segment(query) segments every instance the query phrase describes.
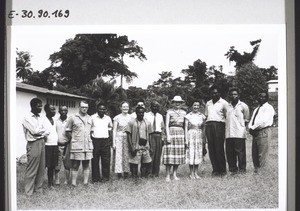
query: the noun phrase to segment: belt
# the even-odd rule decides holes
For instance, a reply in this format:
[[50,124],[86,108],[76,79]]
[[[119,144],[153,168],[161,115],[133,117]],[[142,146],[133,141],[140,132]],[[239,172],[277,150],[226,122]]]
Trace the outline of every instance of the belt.
[[161,132],[155,131],[155,132],[152,133],[156,134],[161,134]]
[[105,140],[109,138],[110,137],[104,138],[96,138],[91,136],[91,139],[94,140]]
[[268,126],[260,129],[257,129],[257,131],[262,131],[262,130],[270,128],[272,126]]
[[225,124],[225,122],[217,121],[207,121],[206,124],[215,123],[220,123]]

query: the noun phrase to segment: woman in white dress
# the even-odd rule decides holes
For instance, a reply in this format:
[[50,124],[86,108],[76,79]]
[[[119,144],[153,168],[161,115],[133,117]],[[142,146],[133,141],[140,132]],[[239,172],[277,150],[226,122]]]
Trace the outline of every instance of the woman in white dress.
[[113,147],[115,159],[114,168],[115,173],[118,175],[118,178],[123,178],[121,177],[127,178],[130,171],[129,158],[129,152],[127,139],[127,135],[125,131],[128,123],[131,119],[132,118],[128,112],[129,110],[129,103],[125,101],[121,103],[121,113],[114,117],[113,122]]
[[197,173],[199,164],[201,164],[203,160],[202,152],[204,135],[203,130],[205,119],[206,118],[199,110],[200,106],[200,102],[196,101],[194,101],[192,107],[192,112],[188,113],[185,117],[185,133],[186,159],[186,163],[189,164],[190,171],[190,175],[189,175],[191,179],[198,179],[200,178]]

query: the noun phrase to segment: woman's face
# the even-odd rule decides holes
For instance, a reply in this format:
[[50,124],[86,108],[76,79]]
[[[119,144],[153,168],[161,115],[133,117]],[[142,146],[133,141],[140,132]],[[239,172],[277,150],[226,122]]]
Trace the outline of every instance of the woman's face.
[[122,113],[123,113],[127,114],[129,110],[129,106],[128,103],[124,103],[121,105],[121,109]]
[[179,109],[180,107],[181,109],[181,104],[183,103],[176,101],[174,103],[175,108]]
[[192,106],[193,111],[195,112],[199,111],[200,105],[200,103],[198,102],[194,102]]

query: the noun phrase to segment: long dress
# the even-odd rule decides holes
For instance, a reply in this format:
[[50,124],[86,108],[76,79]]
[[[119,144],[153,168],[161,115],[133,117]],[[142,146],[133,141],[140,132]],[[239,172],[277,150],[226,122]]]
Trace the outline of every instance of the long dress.
[[171,109],[172,110],[168,110],[169,120],[169,130],[170,142],[172,143],[164,145],[163,160],[163,164],[168,164],[175,165],[184,164],[185,162],[185,153],[184,132],[184,127],[183,129],[184,122],[184,118],[186,114],[187,113],[183,110],[179,110],[178,112]]
[[130,172],[129,159],[129,151],[127,139],[127,135],[125,131],[128,123],[132,118],[129,114],[128,114],[124,116],[123,114],[118,114],[120,115],[115,116],[113,120],[117,122],[117,131],[115,141],[116,148],[115,151],[114,169],[115,173],[117,173]]
[[187,140],[188,148],[186,151],[186,163],[190,165],[198,165],[203,162],[202,149],[203,142],[202,135],[202,125],[204,122],[206,117],[203,114],[199,113],[194,113],[190,112],[192,113],[187,114],[185,118],[188,120],[188,125]]

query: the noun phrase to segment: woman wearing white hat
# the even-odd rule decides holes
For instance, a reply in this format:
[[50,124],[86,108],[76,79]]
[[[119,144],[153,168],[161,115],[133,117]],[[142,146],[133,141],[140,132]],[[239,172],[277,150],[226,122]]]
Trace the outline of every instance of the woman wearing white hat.
[[186,112],[181,109],[182,103],[184,102],[180,96],[175,96],[172,100],[173,105],[174,103],[174,108],[167,111],[166,118],[166,131],[167,139],[166,144],[164,148],[163,158],[163,162],[166,166],[166,181],[171,181],[171,167],[173,166],[173,180],[180,180],[177,176],[177,171],[178,165],[185,163],[185,148],[184,119]]

